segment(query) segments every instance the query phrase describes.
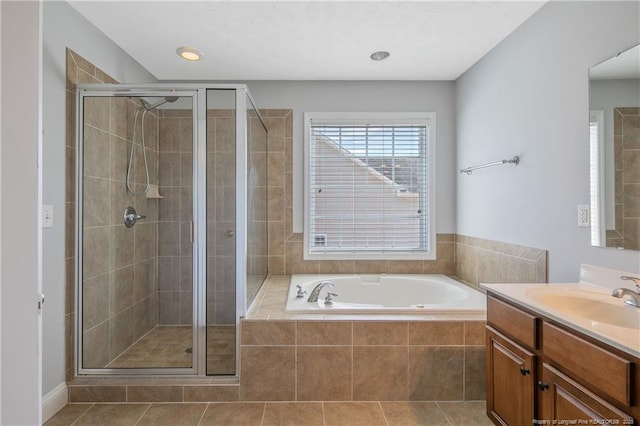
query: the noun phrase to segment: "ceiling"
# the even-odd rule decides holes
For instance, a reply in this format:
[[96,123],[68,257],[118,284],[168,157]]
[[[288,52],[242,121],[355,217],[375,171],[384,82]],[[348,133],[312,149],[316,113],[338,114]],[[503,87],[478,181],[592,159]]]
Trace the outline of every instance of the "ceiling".
[[[317,1],[69,1],[71,5],[157,78],[161,80],[454,80],[470,67],[540,8],[546,1],[382,1],[372,2],[350,1]],[[200,62],[188,62],[176,56],[176,49],[181,46],[195,47],[205,54]],[[389,51],[392,55],[384,61],[372,61],[368,56],[379,49]]]

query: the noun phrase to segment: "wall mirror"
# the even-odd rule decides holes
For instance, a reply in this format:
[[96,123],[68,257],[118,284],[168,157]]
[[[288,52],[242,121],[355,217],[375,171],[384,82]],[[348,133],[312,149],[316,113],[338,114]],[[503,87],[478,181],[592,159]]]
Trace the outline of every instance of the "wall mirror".
[[640,250],[640,45],[637,45],[589,69],[590,137],[591,242],[595,246],[634,250]]

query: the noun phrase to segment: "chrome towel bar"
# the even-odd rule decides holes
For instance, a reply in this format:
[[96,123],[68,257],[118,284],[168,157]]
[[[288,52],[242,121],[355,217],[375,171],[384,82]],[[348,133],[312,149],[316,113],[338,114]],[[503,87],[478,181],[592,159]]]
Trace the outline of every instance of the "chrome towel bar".
[[460,173],[465,173],[468,175],[472,174],[472,171],[479,169],[505,164],[513,164],[517,166],[520,160],[518,156],[514,156],[514,157],[510,159],[506,159],[485,164],[476,166],[468,167],[469,168],[460,169]]

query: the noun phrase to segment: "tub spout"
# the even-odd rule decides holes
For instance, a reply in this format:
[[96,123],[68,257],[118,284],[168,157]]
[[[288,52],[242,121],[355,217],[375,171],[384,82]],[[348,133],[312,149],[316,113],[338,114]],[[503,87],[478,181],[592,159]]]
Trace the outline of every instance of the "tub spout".
[[306,300],[309,302],[317,302],[319,295],[320,292],[325,286],[334,287],[334,283],[330,281],[322,281],[318,284],[317,284],[310,294],[309,298]]

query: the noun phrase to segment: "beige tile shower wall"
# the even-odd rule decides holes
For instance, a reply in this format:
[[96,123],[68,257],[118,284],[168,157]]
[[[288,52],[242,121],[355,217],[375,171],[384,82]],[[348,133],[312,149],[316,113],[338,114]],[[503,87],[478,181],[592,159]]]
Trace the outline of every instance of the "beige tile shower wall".
[[614,108],[614,131],[615,207],[615,230],[607,230],[607,247],[622,247],[626,249],[640,250],[640,108],[633,107],[623,108]]
[[191,110],[178,110],[160,109],[159,114],[159,143],[158,162],[159,192],[162,197],[158,202],[158,324],[165,325],[191,325],[193,320],[192,255],[192,245],[190,238],[192,216],[193,192],[192,176],[193,172],[193,122]]
[[269,275],[275,276],[288,275],[299,273],[419,273],[455,275],[454,252],[454,234],[437,234],[437,260],[420,261],[333,261],[303,260],[303,234],[293,232],[292,218],[293,206],[293,110],[283,109],[266,109],[261,111],[268,129],[268,177],[269,181],[268,200],[269,266]]
[[248,170],[247,197],[248,203],[247,218],[247,297],[250,301],[255,295],[268,272],[268,256],[267,205],[268,181],[267,133],[254,110],[248,110]]
[[504,243],[460,235],[456,235],[455,239],[456,255],[456,277],[477,288],[480,283],[527,283],[538,282],[543,283],[547,282],[547,251]]
[[[84,259],[82,283],[84,295],[83,311],[84,367],[103,367],[156,324],[156,264],[157,206],[156,201],[128,194],[125,183],[129,152],[131,148],[134,113],[137,105],[125,98],[92,98],[85,102],[84,189],[83,193]],[[75,150],[75,85],[81,83],[115,83],[115,81],[77,54],[67,50],[67,147],[66,272],[67,378],[73,377],[73,325],[76,312],[74,304],[75,218]],[[152,183],[157,181],[157,118],[149,113],[145,122],[145,134]],[[140,143],[141,122],[138,121],[135,149],[136,159],[133,166],[133,181],[138,192],[145,172],[142,165],[142,147]],[[124,207],[133,205],[139,212],[148,218],[131,229],[126,228],[122,222]]]

